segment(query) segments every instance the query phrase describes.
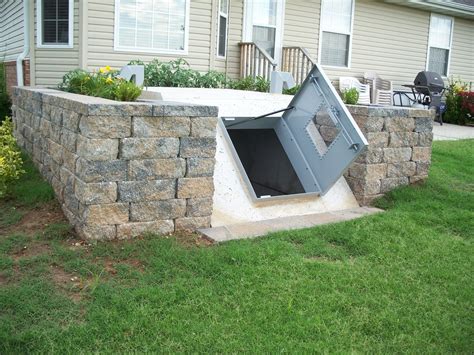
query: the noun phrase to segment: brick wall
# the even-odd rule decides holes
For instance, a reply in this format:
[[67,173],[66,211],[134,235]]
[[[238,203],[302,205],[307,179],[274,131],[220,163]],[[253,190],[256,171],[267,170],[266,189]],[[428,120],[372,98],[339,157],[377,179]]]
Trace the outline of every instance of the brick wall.
[[347,106],[369,143],[368,149],[351,165],[345,175],[347,181],[359,203],[363,205],[369,204],[376,198],[397,187],[422,181],[427,178],[431,162],[431,149],[433,137],[432,131],[434,116],[434,110],[390,107]]
[[20,146],[29,153],[41,173],[51,184],[67,218],[81,236],[88,239],[109,239],[134,237],[148,231],[161,234],[182,230],[193,230],[210,226],[210,217],[212,213],[213,177],[216,139],[217,107],[167,103],[156,105],[145,103],[123,103],[46,89],[16,88],[12,100],[13,119],[15,127],[14,133]]
[[[5,69],[6,79],[7,91],[11,98],[13,91],[13,87],[17,85],[17,74],[16,61],[11,61],[9,62],[5,62]],[[30,86],[30,60],[23,60],[24,86]]]

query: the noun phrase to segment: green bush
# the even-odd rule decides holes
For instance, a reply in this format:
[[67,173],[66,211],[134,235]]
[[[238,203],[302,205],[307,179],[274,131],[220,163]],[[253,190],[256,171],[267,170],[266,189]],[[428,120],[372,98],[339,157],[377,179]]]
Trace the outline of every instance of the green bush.
[[462,104],[467,100],[463,97],[468,97],[468,94],[470,91],[467,84],[460,79],[451,78],[448,82],[448,87],[445,94],[446,100],[446,110],[443,115],[443,121],[449,123],[464,125],[465,124],[472,119],[471,115],[466,109],[466,104]]
[[7,190],[8,184],[17,179],[24,173],[22,167],[23,163],[20,152],[16,144],[16,141],[12,134],[13,127],[11,119],[7,116],[0,126],[0,197],[4,196]]
[[342,91],[341,96],[342,99],[345,104],[349,104],[353,105],[357,104],[359,97],[359,93],[357,89],[355,88],[352,88]]
[[270,83],[262,77],[248,77],[237,80],[231,80],[223,73],[211,70],[205,73],[201,73],[197,70],[191,69],[189,63],[185,60],[181,58],[168,62],[162,62],[156,59],[147,64],[140,60],[134,60],[128,63],[131,65],[144,65],[145,86],[160,87],[175,87],[198,88],[229,88],[239,90],[244,90],[266,92],[269,90]]
[[62,83],[58,86],[60,90],[78,94],[104,98],[119,101],[134,101],[141,95],[141,88],[134,84],[118,76],[119,72],[117,70],[113,70],[108,66],[101,68],[96,72],[89,72],[84,70],[78,69],[69,72],[64,75]]
[[301,86],[302,85],[297,85],[292,88],[290,89],[285,89],[283,90],[283,94],[290,95],[296,95],[296,93],[300,90]]

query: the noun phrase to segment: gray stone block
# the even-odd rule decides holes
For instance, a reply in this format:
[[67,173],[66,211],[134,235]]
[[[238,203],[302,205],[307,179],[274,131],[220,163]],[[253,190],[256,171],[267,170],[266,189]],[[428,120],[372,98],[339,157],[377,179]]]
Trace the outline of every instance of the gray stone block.
[[399,177],[397,178],[387,178],[382,180],[381,183],[381,192],[384,193],[388,192],[392,190],[397,187],[407,185],[409,184],[409,178],[407,177]]
[[189,136],[190,132],[190,117],[134,117],[133,122],[133,136],[136,137],[180,137]]
[[179,138],[126,138],[122,140],[120,157],[123,159],[147,159],[170,158],[177,157],[179,150]]
[[211,220],[210,216],[206,217],[191,217],[177,218],[175,221],[175,230],[178,231],[194,232],[198,229],[205,228],[209,228],[210,226]]
[[110,203],[112,204],[107,204],[91,205],[86,207],[84,213],[83,218],[85,223],[91,225],[111,225],[127,223],[129,222],[129,203]]
[[217,117],[196,117],[191,119],[191,136],[196,137],[211,137],[216,138],[217,122]]
[[217,117],[218,113],[218,107],[212,106],[205,106],[193,104],[189,104],[177,102],[164,102],[163,104],[157,105],[153,105],[153,116],[165,116],[171,117],[175,116],[182,117]]
[[117,201],[117,182],[88,183],[86,183],[81,180],[76,178],[75,183],[75,193],[79,201],[85,205],[102,204],[113,203]]
[[76,164],[76,175],[83,181],[87,183],[94,182],[124,181],[127,179],[127,162],[123,160],[99,161],[89,161],[82,158],[78,158]]
[[149,180],[170,179],[184,177],[186,166],[185,160],[181,158],[170,158],[168,159],[155,159],[135,160],[131,160],[129,164],[129,180]]
[[83,116],[80,120],[79,127],[81,135],[88,138],[123,138],[131,136],[131,116]]
[[414,147],[413,150],[412,158],[410,158],[414,161],[421,162],[427,162],[431,160],[431,147]]
[[204,217],[212,215],[213,207],[213,201],[212,197],[207,197],[205,198],[192,198],[187,200],[187,204],[186,215],[188,217]]
[[98,104],[94,103],[88,104],[88,114],[91,116],[151,116],[153,111],[152,110],[152,105],[145,103],[124,103],[114,102],[107,99],[108,103],[104,104],[102,103]]
[[406,177],[415,175],[416,171],[416,163],[411,161],[407,162],[403,162],[399,163],[388,164],[387,173],[387,177],[391,178],[394,177]]
[[133,202],[148,201],[165,200],[175,198],[176,192],[176,180],[172,179],[166,180],[138,181],[126,181],[118,182],[118,200],[122,202]]
[[390,133],[389,142],[389,147],[394,147],[392,148],[401,147],[411,147],[415,146],[418,142],[418,134],[414,132],[392,132]]
[[119,139],[93,139],[87,138],[81,135],[77,135],[77,155],[85,159],[92,161],[108,161],[113,160],[118,158]]
[[215,164],[215,158],[187,158],[186,161],[187,168],[186,171],[186,177],[209,177],[213,176]]
[[384,151],[384,162],[389,163],[394,163],[399,162],[408,161],[411,159],[412,153],[412,148],[385,148]]
[[146,202],[131,203],[130,215],[131,221],[144,222],[160,220],[168,220],[186,216],[185,215],[186,211],[186,200],[182,199],[174,199],[170,200],[166,200]]
[[215,138],[197,138],[191,137],[189,138],[181,138],[180,142],[180,149],[179,153],[180,157],[186,158],[203,157],[214,158],[216,150],[216,142]]
[[432,132],[433,124],[433,119],[430,117],[420,117],[414,119],[415,125],[415,132]]

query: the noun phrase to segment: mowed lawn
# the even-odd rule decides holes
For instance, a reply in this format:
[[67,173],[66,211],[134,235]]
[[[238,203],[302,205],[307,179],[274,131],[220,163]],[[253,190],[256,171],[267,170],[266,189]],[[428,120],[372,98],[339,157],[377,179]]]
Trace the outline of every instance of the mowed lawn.
[[49,188],[28,164],[28,173],[16,185],[10,197],[0,203],[0,353],[49,352],[57,353],[150,351],[173,352],[269,352],[458,353],[472,353],[474,349],[474,141],[435,142],[430,177],[426,184],[398,189],[377,203],[387,212],[348,222],[304,230],[276,233],[264,238],[211,245],[195,236],[146,237],[130,242],[115,242],[90,245],[76,241],[58,211]]

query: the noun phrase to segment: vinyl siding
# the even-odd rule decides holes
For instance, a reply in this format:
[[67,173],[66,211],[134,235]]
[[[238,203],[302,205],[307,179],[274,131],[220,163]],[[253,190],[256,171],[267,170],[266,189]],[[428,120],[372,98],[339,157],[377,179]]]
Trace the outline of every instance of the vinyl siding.
[[48,48],[38,48],[37,45],[38,21],[37,14],[37,1],[35,1],[35,9],[34,14],[35,24],[34,28],[35,32],[34,41],[35,54],[34,55],[33,70],[36,80],[35,85],[55,86],[60,82],[64,74],[69,71],[79,67],[79,0],[74,0],[74,15],[73,48],[56,49]]
[[456,18],[454,21],[454,27],[452,45],[451,59],[449,71],[450,76],[460,77],[462,80],[472,82],[474,87],[474,21]]
[[[228,47],[226,59],[218,58],[215,59],[214,68],[216,70],[227,73],[228,76],[232,78],[238,78],[240,74],[240,49],[239,44],[242,40],[243,36],[242,32],[243,26],[244,2],[241,0],[233,0],[230,4],[229,14]],[[217,24],[217,17],[213,19]]]
[[[425,70],[427,57],[430,12],[397,5],[384,3],[376,0],[355,0],[354,19],[350,68],[340,68],[322,67],[333,81],[342,76],[353,76],[362,78],[365,71],[375,71],[385,79],[392,80],[395,87],[408,83],[412,83],[414,78],[419,71]],[[306,47],[316,62],[318,58],[319,44],[320,0],[308,2],[297,0],[287,0],[286,5],[284,36],[284,46],[290,46],[294,45]],[[457,18],[455,20],[450,71],[450,75],[460,75],[465,81],[473,80],[473,72],[474,22]]]
[[147,62],[155,58],[165,61],[169,61],[178,58],[183,58],[188,61],[192,68],[202,71],[210,70],[211,32],[212,6],[210,0],[191,0],[190,7],[189,36],[189,41],[188,54],[176,54],[170,55],[166,54],[150,53],[114,51],[114,30],[115,0],[90,0],[88,6],[88,46],[87,65],[90,70],[95,69],[106,64],[118,68],[126,64],[133,59],[140,59]]
[[24,41],[23,28],[23,2],[18,0],[4,0],[0,2],[0,61],[14,61],[23,50]]

